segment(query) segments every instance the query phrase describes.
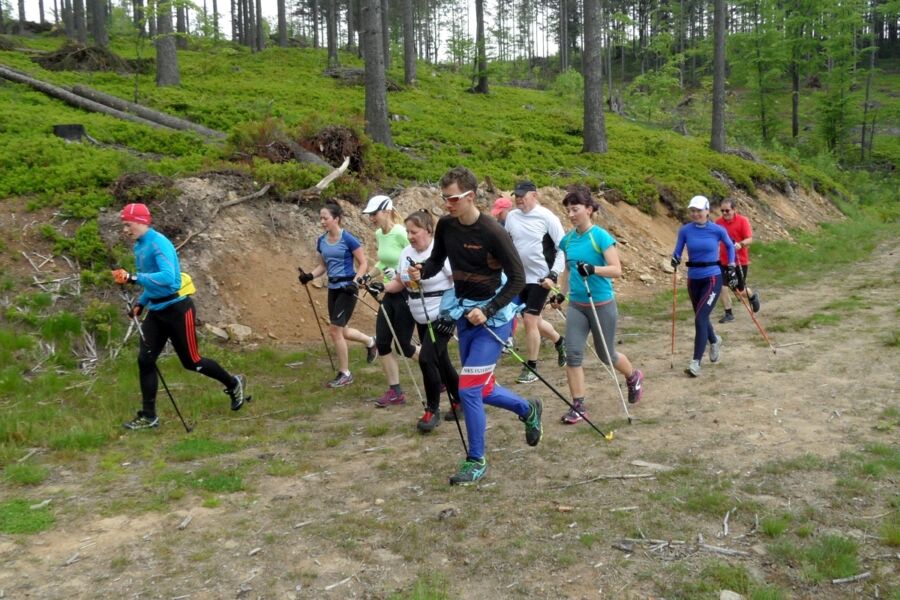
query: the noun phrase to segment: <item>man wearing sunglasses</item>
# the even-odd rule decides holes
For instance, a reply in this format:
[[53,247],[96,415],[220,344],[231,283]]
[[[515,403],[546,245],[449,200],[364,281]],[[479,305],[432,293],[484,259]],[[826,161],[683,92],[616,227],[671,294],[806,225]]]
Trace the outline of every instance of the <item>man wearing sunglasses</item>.
[[464,413],[468,439],[468,454],[456,474],[449,479],[452,486],[473,484],[485,474],[487,467],[484,455],[486,423],[485,403],[514,412],[525,425],[526,443],[536,447],[542,436],[540,400],[527,400],[498,384],[493,374],[503,346],[500,341],[509,338],[515,311],[512,300],[524,287],[525,275],[522,263],[510,237],[494,218],[481,213],[475,203],[477,184],[474,174],[466,168],[457,167],[445,173],[440,182],[447,215],[440,219],[435,230],[432,254],[424,263],[411,266],[408,271],[412,280],[427,279],[439,273],[449,258],[455,288],[445,293],[441,306],[441,317],[456,320],[462,366],[459,382],[459,394]]
[[[734,201],[726,198],[720,204],[720,211],[723,215],[715,222],[726,230],[734,245],[740,283],[736,293],[746,294],[755,313],[761,309],[758,292],[752,291],[746,284],[749,265],[749,245],[753,242],[751,225],[747,218],[737,213]],[[722,294],[723,305],[725,313],[718,323],[725,323],[734,321],[730,294]],[[720,244],[720,263],[724,272],[727,261],[727,254],[723,244]]]

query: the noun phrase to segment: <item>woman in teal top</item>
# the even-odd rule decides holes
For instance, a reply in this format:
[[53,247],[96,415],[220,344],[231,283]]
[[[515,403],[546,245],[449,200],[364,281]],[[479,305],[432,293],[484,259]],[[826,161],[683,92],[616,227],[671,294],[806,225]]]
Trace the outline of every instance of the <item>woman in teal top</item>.
[[[415,323],[407,303],[408,294],[405,289],[399,292],[384,294],[376,321],[376,341],[377,349],[389,387],[385,393],[376,401],[376,406],[383,408],[392,405],[405,403],[405,395],[400,385],[398,363],[392,351],[393,337],[388,319],[396,334],[398,347],[406,357],[411,357],[418,351],[411,341]],[[382,272],[383,280],[374,285],[369,285],[369,292],[376,297],[384,290],[384,284],[390,282],[400,269],[398,265],[401,251],[409,245],[406,228],[398,222],[391,198],[384,195],[376,195],[370,199],[363,213],[369,217],[371,223],[376,226],[377,260],[376,267]]]
[[[559,279],[562,292],[569,294],[565,338],[567,358],[566,374],[575,409],[570,409],[562,418],[562,423],[575,424],[582,420],[585,410],[585,379],[582,365],[588,332],[592,334],[597,354],[604,363],[610,364],[627,378],[629,402],[636,403],[641,399],[643,392],[643,373],[634,367],[624,354],[616,352],[615,335],[617,320],[617,308],[611,279],[621,276],[622,270],[615,239],[605,230],[592,223],[592,217],[599,207],[587,190],[577,189],[566,195],[563,202],[574,229],[569,231],[560,242],[560,248],[565,254],[565,268]],[[592,297],[594,303],[593,310],[590,303]],[[597,320],[593,318],[596,309]]]

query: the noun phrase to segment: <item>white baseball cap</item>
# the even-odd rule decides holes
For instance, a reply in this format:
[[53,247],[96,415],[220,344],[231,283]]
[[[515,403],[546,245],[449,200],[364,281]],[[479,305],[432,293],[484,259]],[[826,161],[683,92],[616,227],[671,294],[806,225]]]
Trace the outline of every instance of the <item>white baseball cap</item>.
[[393,209],[393,204],[391,198],[385,195],[377,195],[370,198],[362,214],[374,214],[380,211]]
[[688,208],[690,209],[709,210],[710,206],[709,201],[706,197],[701,195],[697,195],[692,198],[689,203]]

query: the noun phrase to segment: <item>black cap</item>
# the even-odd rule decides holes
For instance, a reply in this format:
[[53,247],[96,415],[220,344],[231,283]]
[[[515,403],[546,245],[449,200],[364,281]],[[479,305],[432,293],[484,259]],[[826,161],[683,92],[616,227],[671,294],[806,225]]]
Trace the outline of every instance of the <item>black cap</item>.
[[535,184],[528,180],[524,180],[517,183],[514,190],[514,196],[523,196],[527,193],[533,191],[537,191]]

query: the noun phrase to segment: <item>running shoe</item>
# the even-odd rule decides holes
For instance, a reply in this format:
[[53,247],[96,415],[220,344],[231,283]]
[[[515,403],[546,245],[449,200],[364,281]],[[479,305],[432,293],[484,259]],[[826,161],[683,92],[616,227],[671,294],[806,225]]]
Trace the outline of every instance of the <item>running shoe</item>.
[[374,362],[378,356],[377,345],[375,338],[373,336],[373,342],[372,346],[368,347],[367,348],[366,363],[370,364]]
[[701,369],[699,360],[692,360],[689,365],[685,370],[686,374],[692,377],[699,377]]
[[354,379],[351,373],[346,373],[338,372],[335,378],[327,383],[325,387],[333,388],[337,388],[344,387],[353,383]]
[[433,412],[427,409],[417,423],[417,429],[424,434],[432,431],[441,423],[441,415],[439,410]]
[[720,358],[721,348],[723,343],[723,339],[718,335],[716,335],[716,341],[710,344],[709,351],[709,357],[711,363],[717,363]]
[[391,387],[375,402],[375,406],[379,408],[383,408],[394,405],[400,405],[405,403],[405,395],[403,392],[397,393]]
[[123,424],[126,429],[133,430],[138,430],[154,428],[158,428],[160,423],[158,416],[148,417],[143,414],[143,412],[139,411],[134,419]]
[[521,384],[526,384],[534,382],[538,380],[537,374],[524,365],[522,370],[516,381]]
[[484,476],[487,467],[485,458],[477,459],[468,458],[461,463],[459,470],[456,474],[450,477],[450,485],[470,485]]
[[626,379],[628,391],[628,403],[635,404],[641,400],[643,393],[643,373],[639,369],[635,369],[631,377]]
[[572,425],[581,422],[586,414],[583,401],[578,400],[572,403],[574,408],[570,408],[561,418],[561,423]]
[[451,403],[451,409],[444,412],[443,416],[443,420],[448,421],[456,421],[458,417],[464,419],[461,405],[458,403]]
[[525,433],[526,441],[529,446],[537,446],[541,439],[542,435],[542,424],[541,420],[542,410],[542,402],[537,398],[536,400],[529,400],[530,410],[528,417],[519,417],[519,419],[525,423]]
[[555,343],[555,347],[558,357],[558,367],[565,367],[567,363],[566,351],[565,344],[565,337],[561,336],[559,340]]
[[725,312],[724,316],[717,321],[721,324],[731,322],[735,320],[735,318],[732,312]]
[[231,410],[236,411],[241,408],[245,401],[250,401],[250,395],[245,398],[244,389],[246,382],[244,375],[235,375],[234,378],[235,382],[233,386],[224,390],[229,397],[231,402]]

